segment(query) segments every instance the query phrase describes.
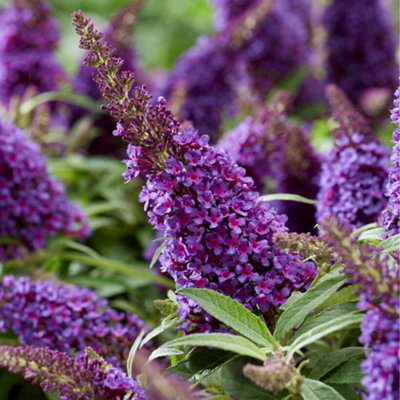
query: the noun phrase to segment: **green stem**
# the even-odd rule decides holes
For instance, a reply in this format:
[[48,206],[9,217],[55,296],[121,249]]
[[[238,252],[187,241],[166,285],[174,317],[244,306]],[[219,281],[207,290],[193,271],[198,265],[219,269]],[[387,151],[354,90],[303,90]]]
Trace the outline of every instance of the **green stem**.
[[76,253],[77,252],[65,252],[60,254],[60,257],[67,260],[81,262],[88,265],[119,273],[126,275],[136,277],[140,277],[149,280],[150,282],[159,284],[167,288],[175,290],[175,283],[168,278],[161,276],[156,275],[147,270],[129,265],[119,261],[113,260],[108,259],[103,257],[93,258],[89,256]]

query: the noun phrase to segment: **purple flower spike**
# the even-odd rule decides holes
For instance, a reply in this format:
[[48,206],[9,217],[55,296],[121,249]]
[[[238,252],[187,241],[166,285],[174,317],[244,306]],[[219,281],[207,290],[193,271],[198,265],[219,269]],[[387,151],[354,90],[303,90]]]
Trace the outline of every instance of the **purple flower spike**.
[[22,96],[29,86],[34,86],[39,93],[58,89],[58,83],[65,79],[65,75],[61,67],[54,57],[54,51],[59,38],[58,29],[55,20],[50,19],[50,8],[43,0],[13,0],[11,6],[1,11],[0,18],[0,101],[7,105],[13,95]]
[[317,222],[328,216],[334,216],[356,228],[368,223],[375,222],[388,202],[382,195],[388,174],[387,167],[389,155],[388,149],[375,139],[366,122],[360,114],[354,109],[340,90],[332,85],[328,87],[327,94],[331,104],[333,115],[339,127],[334,130],[335,148],[331,151],[323,165],[317,202]]
[[84,238],[89,234],[89,230],[87,218],[77,206],[69,203],[65,197],[65,190],[60,182],[48,174],[46,167],[46,157],[40,153],[39,146],[28,138],[23,131],[14,126],[11,122],[0,119],[0,237],[6,237],[10,240],[0,244],[0,260],[5,261],[12,258],[23,256],[23,248],[31,252],[46,247],[47,237],[62,234],[72,235],[80,239]]
[[392,165],[389,172],[389,177],[385,193],[389,200],[388,206],[383,212],[381,224],[386,230],[388,235],[392,236],[400,233],[400,86],[395,93],[395,99],[394,101],[395,107],[392,111],[391,118],[393,123],[397,125],[393,135],[393,141],[394,145],[392,151],[391,159]]
[[20,343],[24,345],[32,345],[36,347],[47,347],[69,353],[74,351],[81,352],[89,345],[112,362],[125,363],[127,358],[127,353],[138,333],[144,326],[143,322],[135,315],[129,315],[118,313],[107,306],[107,300],[99,299],[94,292],[83,288],[61,285],[57,286],[53,281],[33,281],[28,277],[16,278],[9,274],[0,281],[0,331],[4,332],[10,330],[16,334]]
[[[160,259],[163,271],[167,271],[175,280],[179,287],[207,287],[233,297],[251,308],[259,306],[264,312],[273,310],[287,299],[292,291],[306,289],[316,274],[314,263],[300,261],[297,255],[283,253],[272,242],[273,233],[287,230],[284,224],[286,217],[278,214],[267,203],[259,201],[252,179],[224,152],[216,150],[208,145],[209,137],[205,135],[200,136],[192,126],[182,127],[165,106],[165,102],[162,98],[153,106],[149,101],[149,94],[143,89],[133,89],[130,96],[126,96],[133,83],[133,75],[124,72],[117,74],[121,61],[111,57],[112,53],[107,45],[99,41],[102,35],[89,24],[90,20],[81,13],[74,13],[74,23],[81,38],[81,47],[92,51],[86,62],[98,69],[97,81],[107,102],[106,108],[120,119],[116,134],[129,141],[126,180],[139,176],[145,177],[146,183],[140,195],[151,224],[164,237],[168,237]],[[192,321],[195,328],[204,331],[213,330],[213,321],[208,315],[201,314],[202,319],[191,320],[188,315],[202,311],[197,305],[181,296],[179,300],[179,311],[186,329]],[[259,292],[255,289],[266,280],[270,285]],[[248,268],[243,269],[248,263],[254,269],[252,274]]]
[[132,400],[148,400],[145,390],[139,386],[138,382],[127,376],[119,369],[108,365],[88,348],[87,353],[75,358],[71,357],[69,354],[47,348],[21,347],[13,347],[5,345],[0,345],[0,366],[8,368],[10,372],[23,374],[24,378],[35,383],[39,382],[44,391],[53,393],[57,391],[60,398],[66,400]]
[[396,60],[397,43],[395,29],[386,10],[379,0],[334,0],[326,9],[324,16],[324,23],[328,33],[327,46],[329,52],[327,62],[328,75],[327,81],[340,87],[354,103],[360,104],[363,95],[370,89],[387,89],[390,93],[395,90],[398,73],[398,66]]

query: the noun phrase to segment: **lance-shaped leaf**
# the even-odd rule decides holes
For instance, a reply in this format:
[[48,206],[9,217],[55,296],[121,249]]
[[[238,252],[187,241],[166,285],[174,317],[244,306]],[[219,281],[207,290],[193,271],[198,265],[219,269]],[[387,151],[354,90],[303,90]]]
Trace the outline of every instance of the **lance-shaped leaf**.
[[254,343],[243,337],[224,333],[211,333],[207,334],[194,334],[166,342],[159,348],[170,348],[170,347],[186,345],[208,347],[212,347],[233,352],[242,355],[251,357],[263,361],[267,358],[265,355]]
[[195,301],[201,307],[207,312],[214,317],[237,332],[261,346],[269,347],[275,341],[266,324],[257,316],[247,309],[241,304],[231,298],[214,291],[207,289],[201,289],[192,288],[188,289],[181,289],[178,293],[188,297]]
[[290,358],[295,352],[304,347],[331,333],[360,324],[363,318],[363,315],[359,313],[352,313],[350,314],[346,314],[330,320],[307,331],[300,336],[289,346],[288,351],[288,358]]
[[271,194],[260,196],[260,200],[265,201],[293,201],[308,204],[314,205],[318,202],[315,200],[309,199],[302,196],[296,194],[282,193],[274,193],[276,194]]
[[337,391],[330,386],[318,381],[305,378],[300,388],[300,392],[304,400],[320,400],[324,399],[328,400],[345,400]]
[[293,302],[282,314],[278,320],[274,334],[275,338],[281,341],[283,341],[287,333],[291,332],[295,328],[299,326],[310,312],[315,309],[340,288],[350,277],[338,274],[338,270],[334,270],[327,275],[320,279],[316,286],[309,290],[302,296],[298,300]]

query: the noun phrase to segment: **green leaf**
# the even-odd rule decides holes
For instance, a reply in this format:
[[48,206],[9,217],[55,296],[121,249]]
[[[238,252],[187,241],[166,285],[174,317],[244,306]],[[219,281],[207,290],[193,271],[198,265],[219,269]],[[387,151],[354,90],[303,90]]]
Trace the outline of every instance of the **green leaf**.
[[352,313],[340,316],[314,327],[301,335],[289,346],[288,351],[288,359],[297,351],[302,348],[331,333],[357,325],[361,323],[363,316],[361,313]]
[[394,251],[400,251],[400,234],[398,234],[388,238],[379,244],[379,247],[381,247],[385,253],[391,252]]
[[161,347],[170,347],[188,345],[195,346],[212,347],[233,352],[242,355],[251,357],[263,361],[266,359],[265,354],[252,342],[240,336],[222,333],[210,333],[208,334],[193,334],[164,343]]
[[278,398],[271,393],[260,387],[244,376],[242,371],[245,364],[253,361],[249,359],[239,358],[224,365],[221,370],[221,382],[225,390],[232,399],[241,400],[275,400]]
[[166,237],[164,238],[160,238],[156,239],[157,241],[162,240],[164,241],[158,246],[158,247],[154,253],[151,262],[149,266],[149,267],[151,270],[157,261],[162,251],[165,247],[165,241],[169,239],[170,238]]
[[359,237],[358,236],[358,241],[375,241],[380,242],[381,240],[382,234],[384,234],[385,230],[382,228],[375,228],[373,229],[367,230],[361,233]]
[[360,394],[356,392],[352,385],[348,384],[330,384],[330,386],[331,386],[347,400],[361,400],[361,398]]
[[167,372],[177,374],[187,379],[195,378],[196,382],[214,372],[224,364],[229,361],[234,357],[238,357],[234,353],[216,349],[212,351],[208,349],[202,349],[191,352],[182,360],[172,367],[168,368]]
[[336,390],[329,386],[319,381],[305,378],[300,388],[300,392],[304,400],[324,400],[322,399],[331,400],[345,400]]
[[270,194],[264,195],[259,198],[262,201],[278,201],[276,200],[292,201],[309,204],[313,205],[317,203],[317,201],[315,200],[309,199],[302,196],[296,194],[280,193],[276,193],[274,194]]
[[171,316],[168,316],[162,320],[160,325],[155,328],[144,337],[143,339],[140,347],[141,347],[152,339],[168,329],[176,326],[180,324],[178,321],[179,321],[179,317],[170,315]]
[[353,285],[349,285],[343,288],[333,294],[325,301],[321,305],[317,307],[315,311],[319,312],[322,310],[335,305],[340,304],[351,302],[355,302],[359,299],[359,295],[353,295],[356,290],[359,284],[355,284]]
[[264,322],[257,316],[244,307],[243,305],[234,300],[215,291],[207,289],[200,289],[193,288],[189,289],[183,289],[178,291],[179,294],[189,297],[207,312],[217,319],[233,329],[238,333],[244,336],[259,345],[269,347],[275,341],[268,328]]
[[355,303],[342,303],[327,308],[321,312],[314,316],[306,320],[304,323],[296,332],[291,338],[289,343],[291,343],[300,336],[304,333],[317,326],[333,319],[340,316],[357,311],[357,307]]
[[323,377],[329,372],[337,367],[344,362],[350,359],[355,357],[359,357],[364,355],[364,349],[361,347],[347,347],[325,354],[318,362],[308,375],[308,378],[318,380]]
[[138,350],[142,339],[145,333],[145,329],[142,329],[137,336],[135,340],[130,349],[127,361],[127,375],[132,379],[133,361],[137,351]]
[[294,291],[290,296],[285,303],[280,306],[279,309],[280,311],[284,311],[290,307],[293,303],[301,298],[305,293],[300,292],[298,291]]
[[364,225],[357,229],[352,232],[351,235],[357,235],[363,233],[363,232],[371,230],[378,227],[378,225],[376,222],[372,222],[374,223],[371,223]]
[[178,349],[167,347],[159,347],[151,353],[148,360],[151,361],[157,358],[163,357],[176,355],[180,355],[184,354],[184,352]]
[[336,368],[325,377],[324,376],[323,382],[331,384],[360,383],[364,375],[361,370],[361,361],[357,360],[348,360]]
[[342,286],[349,279],[347,276],[339,275],[338,270],[334,270],[320,279],[316,286],[309,290],[289,307],[284,311],[278,320],[274,334],[275,338],[282,342],[287,334],[300,325],[309,313],[316,308],[326,300]]

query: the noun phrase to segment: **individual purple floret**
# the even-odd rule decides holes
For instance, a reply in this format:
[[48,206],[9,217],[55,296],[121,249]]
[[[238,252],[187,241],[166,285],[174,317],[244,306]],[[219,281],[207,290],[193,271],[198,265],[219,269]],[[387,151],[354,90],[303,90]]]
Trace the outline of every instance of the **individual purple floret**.
[[165,86],[160,92],[169,100],[177,86],[181,84],[185,84],[185,99],[180,109],[179,117],[183,120],[190,120],[196,128],[205,133],[215,140],[219,135],[223,112],[230,113],[234,108],[235,93],[232,83],[236,54],[232,49],[222,44],[219,37],[199,37],[196,45],[188,50],[179,58],[167,80]]
[[48,237],[58,234],[72,235],[80,239],[84,238],[89,234],[89,230],[87,218],[77,206],[68,202],[65,196],[65,190],[62,184],[55,178],[49,175],[46,168],[46,158],[40,151],[39,146],[28,138],[23,131],[14,126],[11,122],[0,119],[0,237],[7,239],[0,244],[0,260],[5,261],[11,258],[23,257],[23,248],[30,252],[46,247]]
[[59,37],[57,25],[55,20],[50,19],[50,8],[43,0],[13,0],[10,6],[2,10],[0,15],[0,100],[3,104],[8,105],[13,95],[22,96],[29,86],[34,86],[38,93],[58,89],[58,83],[66,78],[61,67],[54,57],[54,51]]
[[334,216],[356,228],[368,223],[375,222],[386,205],[387,201],[383,195],[385,182],[388,174],[387,167],[389,154],[388,149],[379,142],[368,128],[366,122],[348,101],[340,90],[334,86],[330,86],[327,91],[335,121],[340,125],[334,131],[334,147],[323,164],[317,201],[317,220],[320,221],[327,216]]
[[0,331],[4,332],[10,330],[17,335],[19,342],[23,345],[32,345],[36,347],[47,347],[65,352],[69,354],[76,351],[80,353],[88,346],[92,347],[103,356],[113,362],[124,364],[131,345],[144,324],[136,315],[119,313],[107,306],[107,301],[99,298],[93,291],[78,287],[59,285],[52,281],[33,281],[28,277],[16,278],[9,274],[0,281]]
[[118,368],[110,366],[97,356],[91,349],[87,349],[86,353],[74,358],[67,353],[47,348],[35,348],[30,346],[24,347],[20,346],[16,347],[0,345],[0,366],[8,368],[10,372],[21,374],[33,383],[39,383],[45,392],[58,392],[59,397],[64,400],[148,400],[144,389],[139,387],[138,382],[128,376]]
[[396,55],[397,43],[395,30],[388,14],[380,0],[335,0],[326,9],[323,19],[328,34],[327,43],[328,53],[327,67],[328,72],[327,81],[340,87],[354,103],[360,104],[363,95],[370,89],[388,89],[388,97],[395,89],[398,76],[398,66],[396,62]]
[[[297,255],[282,253],[272,242],[272,233],[286,230],[284,223],[285,216],[278,215],[267,203],[259,201],[252,179],[245,176],[244,169],[235,164],[227,154],[208,146],[208,135],[200,136],[192,126],[182,127],[165,106],[165,102],[162,98],[153,106],[149,101],[149,94],[142,88],[133,88],[130,98],[126,96],[133,83],[133,73],[114,74],[119,67],[119,60],[112,59],[109,47],[100,41],[101,35],[82,13],[74,13],[74,23],[81,38],[80,46],[91,51],[86,63],[97,68],[98,72],[96,79],[107,102],[106,108],[120,120],[115,134],[129,142],[127,168],[124,176],[128,181],[137,176],[145,177],[146,183],[140,196],[153,227],[169,238],[160,258],[163,270],[168,272],[175,280],[179,287],[206,287],[228,295],[250,307],[258,306],[264,312],[274,312],[274,308],[285,302],[292,291],[305,289],[315,276],[315,266],[311,262],[299,262]],[[201,311],[197,305],[181,296],[179,300],[179,312],[186,329],[192,322],[198,330],[208,331],[213,328],[203,313],[203,320],[190,316]]]
[[399,318],[400,304],[399,292],[400,288],[400,278],[398,265],[389,265],[389,255],[382,255],[380,249],[371,245],[362,245],[357,241],[357,237],[351,237],[351,227],[339,223],[337,220],[327,219],[321,222],[325,233],[323,239],[333,248],[347,275],[352,276],[358,287],[356,294],[361,294],[358,308],[367,311],[361,324],[361,334],[359,341],[364,344],[366,359],[361,365],[362,370],[365,375],[362,381],[366,391],[363,395],[364,400],[397,400],[400,395],[399,379],[400,367],[400,322]]
[[389,172],[389,176],[385,193],[389,200],[387,208],[383,212],[381,221],[381,225],[385,228],[387,235],[392,236],[400,233],[400,86],[395,93],[395,99],[394,101],[395,107],[392,111],[391,116],[392,122],[397,125],[393,135],[393,141],[394,145],[392,151],[391,159],[392,165]]

